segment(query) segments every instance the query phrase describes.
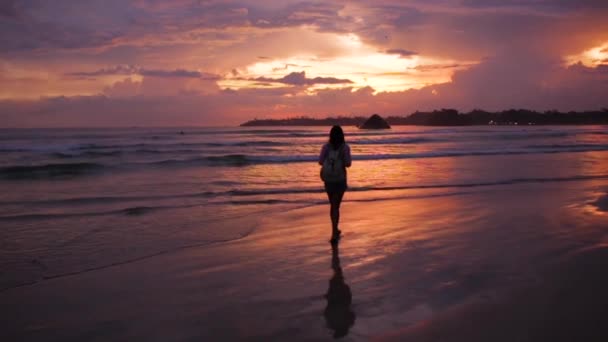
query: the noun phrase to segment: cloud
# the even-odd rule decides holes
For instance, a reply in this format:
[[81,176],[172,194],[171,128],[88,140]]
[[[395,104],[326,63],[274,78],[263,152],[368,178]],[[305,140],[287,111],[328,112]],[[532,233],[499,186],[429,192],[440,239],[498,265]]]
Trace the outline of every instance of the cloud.
[[[456,54],[462,49],[488,52],[486,48],[500,46],[504,41],[526,33],[534,34],[543,30],[542,38],[577,40],[576,35],[551,35],[553,28],[569,22],[583,22],[590,17],[589,11],[595,12],[596,19],[586,25],[585,30],[590,30],[605,18],[608,2],[601,0],[563,1],[483,0],[447,1],[443,0],[427,1],[370,1],[362,0],[345,3],[338,1],[285,1],[279,2],[244,0],[236,2],[196,1],[180,1],[164,2],[137,0],[132,1],[110,0],[99,2],[38,1],[18,2],[6,0],[0,4],[0,15],[14,17],[17,12],[22,20],[1,23],[0,41],[5,51],[26,51],[38,49],[107,49],[122,46],[148,47],[152,45],[171,46],[177,44],[209,44],[210,38],[217,37],[218,43],[265,35],[261,31],[282,28],[310,27],[320,32],[354,33],[379,46],[381,51],[401,43],[422,54],[430,53]],[[564,33],[578,28],[566,25],[560,31]],[[459,43],[463,46],[459,49],[446,49]],[[607,25],[599,25],[595,30],[600,31]]]
[[182,78],[197,78],[207,80],[218,80],[222,77],[210,73],[206,73],[198,71],[181,69],[168,70],[156,69],[149,69],[128,65],[124,66],[120,65],[109,68],[104,68],[93,71],[83,72],[82,71],[65,73],[67,76],[86,77],[120,75],[138,75],[151,77]]
[[259,77],[254,79],[255,81],[262,82],[271,82],[280,83],[297,86],[313,85],[318,84],[349,84],[354,82],[347,79],[342,79],[331,77],[323,77],[307,78],[304,71],[300,72],[293,72],[281,78],[276,78]]
[[136,96],[141,95],[141,82],[134,81],[130,78],[126,78],[126,79],[116,82],[112,85],[104,88],[103,93],[105,95],[112,98],[128,97],[132,97]]
[[216,80],[220,79],[220,76],[208,73],[204,73],[197,71],[192,71],[181,69],[169,70],[147,69],[140,69],[139,74],[143,76],[162,77],[176,77],[195,78],[199,78],[207,80]]
[[16,18],[18,15],[16,7],[16,0],[3,0],[0,4],[0,16],[3,16],[9,18]]
[[87,77],[101,76],[116,75],[130,75],[139,73],[139,68],[134,66],[126,65],[121,65],[109,68],[104,68],[93,71],[84,71],[70,72],[65,74],[66,76]]
[[303,68],[308,66],[301,66],[297,64],[289,63],[285,63],[283,67],[280,67],[272,68],[273,73],[274,72],[284,70],[286,70],[291,67],[294,67]]
[[[140,83],[129,79],[114,84],[113,89],[102,96],[44,98],[39,100],[21,101],[8,100],[0,101],[0,121],[3,126],[121,126],[144,125],[234,125],[254,117],[282,117],[294,115],[306,115],[322,117],[329,115],[367,115],[378,112],[387,115],[406,115],[418,110],[431,110],[441,108],[454,108],[465,111],[477,108],[489,110],[500,110],[512,108],[526,108],[538,110],[590,110],[608,107],[608,99],[604,96],[608,91],[608,69],[603,66],[592,68],[580,64],[566,68],[538,56],[524,56],[510,63],[505,63],[511,56],[490,58],[466,70],[457,71],[452,82],[430,86],[417,90],[374,94],[374,90],[368,87],[356,90],[348,88],[318,90],[312,95],[304,95],[298,92],[296,87],[231,90],[220,90],[213,92],[188,91],[189,82],[202,82],[191,78],[170,79],[178,83],[167,83],[166,79],[151,78],[148,85],[145,77]],[[305,83],[302,73],[296,73],[294,84]]]
[[[489,1],[476,1],[468,4],[460,1],[433,1],[423,2],[413,1],[401,6],[395,1],[380,1],[375,5],[362,5],[362,20],[355,32],[366,42],[374,45],[383,51],[394,46],[405,46],[421,55],[460,60],[475,60],[509,50],[536,49],[547,54],[562,55],[579,53],[590,46],[590,42],[600,42],[608,40],[608,21],[604,20],[608,12],[608,7],[599,1],[591,2],[587,5],[557,0],[555,1]],[[509,2],[510,6],[502,5]]]
[[436,70],[450,69],[454,69],[473,65],[475,64],[466,64],[454,63],[452,64],[431,64],[419,65],[412,68],[410,69],[424,72]]
[[173,97],[186,95],[193,96],[199,96],[219,93],[220,89],[214,78],[195,77],[185,76],[174,76],[174,72],[166,73],[161,73],[153,72],[152,74],[144,77],[140,81],[134,80],[130,77],[113,83],[112,85],[108,86],[103,89],[103,94],[111,98],[126,98],[134,96],[151,97]]
[[396,54],[401,56],[399,57],[409,57],[414,56],[419,54],[417,52],[403,49],[389,49],[385,51],[385,53],[390,54]]
[[[321,3],[310,1],[286,1],[276,4],[247,0],[240,2],[194,1],[172,1],[171,3],[139,0],[128,1],[118,0],[107,0],[102,2],[78,1],[58,1],[52,2],[36,1],[18,2],[5,0],[0,3],[0,16],[16,17],[18,13],[21,20],[0,23],[0,43],[5,51],[28,51],[40,49],[59,50],[97,49],[101,50],[124,46],[148,47],[153,44],[169,45],[186,43],[190,44],[207,43],[210,37],[215,37],[225,41],[233,28],[237,31],[237,37],[246,36],[258,28],[270,29],[277,28],[292,28],[304,26],[314,27],[323,32],[346,32],[351,19],[340,15],[340,11],[344,6],[333,2]],[[248,30],[238,32],[242,27]]]
[[531,1],[523,0],[464,0],[460,2],[464,7],[475,8],[510,8],[517,7],[532,10],[555,10],[564,11],[577,10],[583,8],[605,9],[608,8],[608,4],[602,0],[582,0],[574,1],[552,0]]
[[128,79],[116,83],[105,91],[105,96],[69,97],[31,101],[0,101],[0,122],[5,126],[64,126],[185,125],[237,124],[254,117],[283,117],[293,115],[325,116],[330,115],[368,115],[376,112],[388,115],[406,115],[418,110],[430,110],[441,108],[501,110],[512,108],[526,108],[538,110],[584,110],[608,107],[608,67],[600,66],[593,68],[579,64],[564,68],[559,60],[540,55],[530,55],[522,52],[518,55],[510,54],[488,58],[468,69],[455,72],[452,82],[428,86],[418,90],[375,94],[372,88],[353,89],[349,87],[337,89],[319,89],[312,95],[303,95],[292,85],[331,84],[338,81],[325,78],[307,78],[304,72],[292,73],[280,79],[264,78],[261,82],[284,83],[287,87],[259,89],[225,90],[210,88],[215,82],[189,78],[145,78],[140,82]]
[[304,25],[315,27],[324,32],[346,32],[352,24],[352,18],[341,16],[340,11],[345,7],[341,3],[305,1],[298,1],[293,3],[285,2],[285,5],[278,7],[257,6],[251,3],[249,10],[249,16],[250,22],[257,27],[266,28],[291,27],[296,27]]

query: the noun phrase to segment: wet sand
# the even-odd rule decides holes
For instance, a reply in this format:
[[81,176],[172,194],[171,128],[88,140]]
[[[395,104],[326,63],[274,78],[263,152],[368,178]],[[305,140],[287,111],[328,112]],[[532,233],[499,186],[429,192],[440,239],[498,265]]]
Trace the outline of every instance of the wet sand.
[[175,341],[222,340],[330,340],[337,336],[348,340],[477,341],[607,341],[608,278],[604,275],[608,261],[605,232],[608,222],[603,200],[605,183],[573,182],[567,183],[483,188],[475,192],[407,192],[399,199],[368,201],[353,195],[343,206],[341,228],[345,235],[336,250],[327,242],[330,230],[328,206],[313,206],[253,217],[246,223],[256,230],[243,239],[168,253],[126,264],[40,282],[0,292],[3,327],[0,337],[5,341],[97,341],[122,340]]
[[564,260],[559,270],[554,270],[539,283],[531,286],[522,286],[514,289],[504,290],[496,296],[477,298],[456,306],[427,320],[402,330],[389,333],[375,340],[382,341],[415,341],[420,342],[443,341],[596,341],[606,341],[608,337],[608,273],[608,244],[573,253],[568,260]]

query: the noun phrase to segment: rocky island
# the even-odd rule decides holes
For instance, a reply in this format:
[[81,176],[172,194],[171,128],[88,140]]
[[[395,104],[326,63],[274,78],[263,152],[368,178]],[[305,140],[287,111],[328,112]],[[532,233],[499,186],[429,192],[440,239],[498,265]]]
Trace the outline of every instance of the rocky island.
[[373,114],[370,118],[366,120],[363,124],[358,127],[361,129],[390,129],[390,126],[387,121],[377,114]]

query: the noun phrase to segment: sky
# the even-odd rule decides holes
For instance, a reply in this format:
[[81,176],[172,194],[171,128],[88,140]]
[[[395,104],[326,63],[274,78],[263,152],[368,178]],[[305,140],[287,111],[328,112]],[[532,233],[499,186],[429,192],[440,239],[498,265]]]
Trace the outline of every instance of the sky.
[[499,110],[518,108],[541,110],[594,110],[608,107],[608,0],[409,0],[299,1],[243,0],[239,1],[175,0],[0,0],[0,127],[220,126],[235,125],[253,118],[316,117],[336,116],[401,115],[440,108]]

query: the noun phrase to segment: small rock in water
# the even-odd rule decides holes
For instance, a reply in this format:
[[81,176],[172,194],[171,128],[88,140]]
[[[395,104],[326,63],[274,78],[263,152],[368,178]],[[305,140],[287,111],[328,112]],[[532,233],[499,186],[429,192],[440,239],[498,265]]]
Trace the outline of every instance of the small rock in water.
[[361,129],[389,129],[391,128],[387,121],[377,114],[373,114],[370,118],[366,120],[363,124],[358,127]]

